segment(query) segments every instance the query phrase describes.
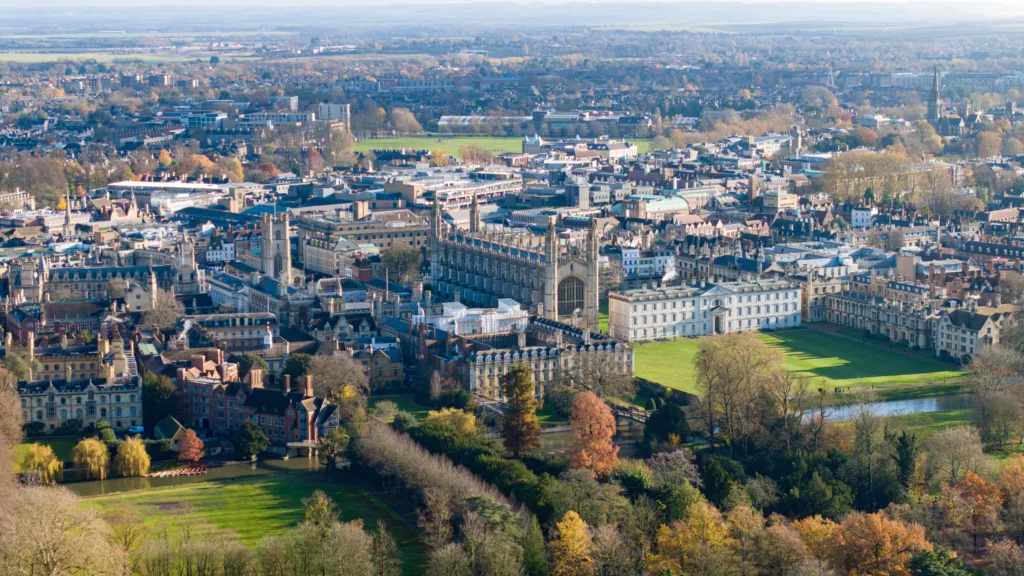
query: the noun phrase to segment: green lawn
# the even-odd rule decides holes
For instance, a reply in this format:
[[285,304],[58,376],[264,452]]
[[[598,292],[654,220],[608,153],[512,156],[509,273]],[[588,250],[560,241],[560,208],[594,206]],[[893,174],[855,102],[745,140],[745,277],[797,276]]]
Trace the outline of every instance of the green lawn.
[[[883,388],[939,383],[964,377],[965,372],[950,364],[919,354],[905,354],[900,350],[880,347],[809,329],[758,334],[762,341],[783,351],[786,355],[785,368],[797,376],[811,378],[813,389],[820,385],[830,391],[835,387],[849,387],[854,390],[868,387]],[[674,342],[658,342],[636,346],[634,358],[636,375],[686,392],[695,392],[695,377],[693,362],[700,339],[680,339]]]
[[71,451],[78,442],[78,438],[72,437],[59,437],[53,438],[42,437],[27,439],[26,442],[14,447],[14,464],[15,472],[21,472],[19,462],[30,444],[36,443],[48,445],[52,448],[56,456],[62,461],[66,463],[71,461]]
[[417,421],[423,421],[426,417],[431,408],[422,405],[415,402],[413,395],[409,394],[399,395],[376,396],[369,399],[368,403],[371,408],[381,401],[388,400],[395,402],[399,410],[408,412],[417,418]]
[[508,152],[522,152],[522,137],[407,137],[405,138],[387,138],[367,139],[356,142],[355,147],[356,152],[362,152],[375,149],[398,149],[402,148],[431,150],[439,149],[450,155],[459,156],[459,152],[462,147],[474,144],[481,146],[497,155]]
[[599,332],[606,334],[608,333],[609,318],[608,313],[608,302],[599,305]]
[[536,413],[539,423],[543,425],[564,424],[568,422],[568,418],[558,413],[554,408],[553,404],[549,403],[545,403],[545,405],[539,410]]
[[904,415],[890,416],[885,419],[890,429],[898,430],[905,429],[909,432],[915,432],[922,441],[935,434],[950,428],[970,425],[970,409],[961,409]]
[[362,519],[367,530],[374,530],[378,521],[383,520],[397,543],[403,559],[403,573],[408,574],[421,574],[425,566],[423,551],[416,528],[372,494],[353,482],[344,480],[343,471],[329,481],[322,471],[282,473],[230,481],[217,481],[165,488],[158,488],[82,499],[85,505],[94,507],[105,516],[125,508],[137,510],[147,526],[166,525],[173,515],[181,513],[183,503],[191,503],[194,516],[216,530],[237,536],[245,545],[253,545],[266,535],[286,533],[303,520],[301,499],[311,495],[316,488],[323,490],[336,501],[343,521]]
[[[482,146],[497,155],[502,153],[511,152],[517,153],[522,152],[522,137],[485,137],[459,136],[457,137],[415,137],[366,139],[356,142],[355,147],[356,152],[363,152],[375,149],[399,149],[403,148],[433,150],[439,149],[450,155],[459,156],[460,148],[473,144]],[[650,146],[650,140],[626,139],[636,144],[640,153],[648,153]]]

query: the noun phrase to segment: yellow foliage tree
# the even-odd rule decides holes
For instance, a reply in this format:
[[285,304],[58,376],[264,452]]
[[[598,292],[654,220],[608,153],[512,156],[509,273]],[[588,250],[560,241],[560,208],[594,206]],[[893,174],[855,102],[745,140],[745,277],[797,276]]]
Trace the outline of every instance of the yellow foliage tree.
[[712,566],[729,564],[734,553],[735,540],[731,537],[729,528],[716,508],[706,501],[697,501],[688,508],[685,519],[673,522],[671,526],[661,525],[656,536],[657,553],[654,566],[660,570],[669,570],[677,574],[705,573]]
[[882,513],[855,513],[848,516],[840,525],[831,544],[832,566],[851,576],[911,576],[910,561],[919,551],[934,549],[926,538],[924,528],[916,523],[907,524],[890,518]]
[[557,536],[549,544],[552,560],[552,576],[585,576],[593,574],[595,565],[592,555],[594,548],[590,531],[585,521],[574,511],[569,510],[564,516],[562,520],[556,523]]
[[109,467],[109,450],[106,444],[97,438],[87,438],[80,441],[72,450],[72,458],[75,468],[76,476],[83,478],[102,480],[107,478]]
[[149,456],[145,449],[145,445],[140,436],[127,437],[126,440],[119,445],[117,453],[114,460],[114,467],[117,474],[127,477],[141,477],[148,473],[151,461]]
[[804,543],[808,550],[816,559],[824,561],[828,559],[832,543],[839,528],[836,523],[819,515],[815,515],[794,521],[794,527],[799,532]]
[[1018,498],[1024,496],[1024,455],[1017,454],[1011,457],[1007,462],[1000,474],[998,485],[1000,489],[1007,499],[1012,498]]
[[162,149],[159,154],[157,159],[160,164],[164,166],[169,166],[174,162],[170,154],[166,149]]
[[63,463],[55,455],[51,447],[35,443],[28,447],[22,456],[19,463],[23,473],[37,473],[41,482],[48,484],[54,483],[62,479]]
[[441,410],[428,412],[426,423],[438,423],[450,426],[460,434],[468,435],[476,433],[476,422],[473,414],[454,408],[445,408]]
[[230,157],[222,157],[218,159],[217,164],[218,169],[232,182],[241,182],[244,178],[244,173],[243,168],[238,159]]

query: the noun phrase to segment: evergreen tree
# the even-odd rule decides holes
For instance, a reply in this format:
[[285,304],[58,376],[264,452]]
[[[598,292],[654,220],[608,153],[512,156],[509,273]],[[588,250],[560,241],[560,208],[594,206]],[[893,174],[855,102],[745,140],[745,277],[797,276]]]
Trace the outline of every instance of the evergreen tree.
[[511,451],[515,457],[519,458],[524,451],[537,445],[540,430],[540,426],[536,414],[537,402],[534,395],[535,387],[529,367],[525,365],[517,365],[502,377],[502,383],[508,407],[505,411],[501,432],[506,449]]

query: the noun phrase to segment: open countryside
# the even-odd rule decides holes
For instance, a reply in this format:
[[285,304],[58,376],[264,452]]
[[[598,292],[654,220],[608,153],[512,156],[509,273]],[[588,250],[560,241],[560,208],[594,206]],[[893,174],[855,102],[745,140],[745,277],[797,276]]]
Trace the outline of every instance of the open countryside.
[[[837,388],[849,388],[853,391],[874,388],[886,388],[941,383],[962,378],[967,374],[953,364],[928,357],[922,352],[905,353],[902,349],[888,347],[874,343],[864,343],[843,336],[809,329],[758,334],[760,340],[783,351],[786,357],[784,368],[799,377],[811,379],[811,390],[821,387],[830,392]],[[676,341],[656,342],[637,346],[634,354],[635,375],[668,387],[690,393],[697,393],[696,378],[692,363],[702,339],[681,339]]]

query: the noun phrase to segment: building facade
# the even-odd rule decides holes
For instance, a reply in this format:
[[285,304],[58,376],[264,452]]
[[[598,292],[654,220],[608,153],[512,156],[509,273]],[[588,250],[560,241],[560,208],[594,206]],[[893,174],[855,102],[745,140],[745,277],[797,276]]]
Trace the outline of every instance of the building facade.
[[792,328],[801,324],[801,287],[797,283],[781,280],[762,280],[747,282],[733,282],[711,285],[646,288],[609,293],[609,333],[612,337],[632,342],[684,336],[700,336],[710,334],[723,334],[748,330]]
[[496,308],[500,299],[512,299],[521,304],[533,314],[553,320],[562,321],[584,328],[596,330],[598,323],[598,299],[599,245],[596,221],[592,219],[585,242],[561,241],[552,225],[543,238],[531,235],[514,235],[505,231],[491,231],[481,227],[477,210],[468,232],[445,225],[441,219],[440,206],[435,203],[431,250],[431,277],[435,295],[442,301],[455,301],[481,307]]

